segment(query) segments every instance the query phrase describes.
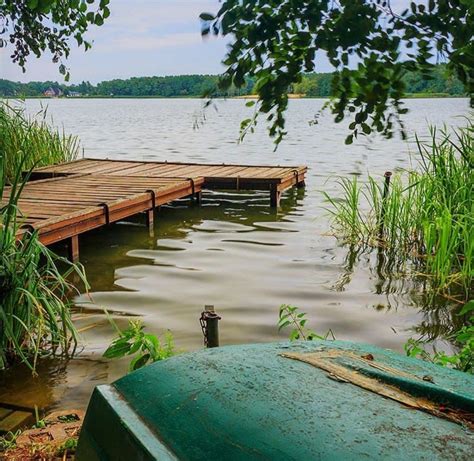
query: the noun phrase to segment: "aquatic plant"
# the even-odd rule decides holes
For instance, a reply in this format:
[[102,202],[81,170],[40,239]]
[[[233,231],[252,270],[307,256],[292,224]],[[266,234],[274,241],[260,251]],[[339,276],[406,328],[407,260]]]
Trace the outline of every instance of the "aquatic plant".
[[51,128],[47,121],[47,109],[42,109],[33,117],[26,115],[24,106],[20,104],[11,104],[5,101],[0,101],[0,152],[3,157],[5,178],[7,182],[11,182],[14,178],[20,164],[27,170],[31,168],[74,160],[78,157],[80,150],[80,145],[77,137],[64,134],[66,132]]
[[443,351],[434,350],[434,353],[429,353],[424,347],[423,341],[411,338],[407,342],[404,347],[406,354],[411,357],[415,357],[441,365],[457,369],[464,372],[474,374],[474,300],[470,300],[461,310],[458,315],[468,315],[467,323],[463,326],[449,338],[457,347],[457,352],[451,355],[447,354]]
[[117,331],[118,335],[103,354],[104,358],[119,358],[131,355],[135,355],[129,365],[129,372],[134,371],[148,364],[168,358],[175,354],[173,337],[170,331],[166,332],[162,342],[158,336],[144,332],[144,324],[140,321],[129,321],[128,329],[120,330],[110,317],[109,319]]
[[341,199],[325,195],[331,206],[329,210],[333,217],[333,224],[336,234],[344,243],[362,247],[369,251],[375,248],[383,253],[392,271],[424,278],[433,293],[445,295],[463,303],[472,297],[474,269],[473,261],[474,253],[474,145],[473,138],[474,126],[471,121],[465,128],[449,133],[445,130],[439,134],[435,128],[431,129],[431,143],[424,143],[416,138],[419,156],[418,168],[395,174],[392,178],[389,188],[371,176],[365,184],[356,178],[340,178],[339,182],[343,195]]
[[[417,358],[443,366],[474,374],[474,300],[470,300],[457,315],[461,316],[468,315],[468,322],[448,338],[456,345],[457,351],[450,356],[443,351],[436,351],[432,354],[425,349],[423,340],[410,338],[405,344],[404,347],[407,356]],[[279,311],[278,330],[288,327],[293,327],[289,336],[290,341],[298,340],[311,341],[317,339],[321,340],[336,339],[331,329],[323,336],[319,335],[306,326],[307,322],[306,313],[300,312],[298,307],[282,304]]]
[[335,337],[331,329],[323,336],[318,334],[312,330],[306,327],[307,320],[306,313],[300,312],[298,307],[286,304],[282,304],[279,309],[278,332],[287,327],[292,327],[289,337],[290,341],[299,340],[311,341],[316,339],[323,340],[327,340],[328,338],[335,339]]
[[60,257],[41,243],[37,232],[31,228],[23,227],[24,219],[18,207],[18,201],[24,186],[30,175],[23,176],[24,167],[31,162],[29,155],[24,155],[26,145],[22,144],[17,150],[18,162],[14,176],[9,179],[11,186],[6,186],[6,167],[8,160],[0,151],[0,370],[19,360],[23,361],[34,371],[39,357],[46,355],[70,356],[74,353],[77,340],[76,331],[71,319],[69,298],[78,291],[68,279],[75,273],[88,290],[88,285],[82,265],[70,263],[66,258]]

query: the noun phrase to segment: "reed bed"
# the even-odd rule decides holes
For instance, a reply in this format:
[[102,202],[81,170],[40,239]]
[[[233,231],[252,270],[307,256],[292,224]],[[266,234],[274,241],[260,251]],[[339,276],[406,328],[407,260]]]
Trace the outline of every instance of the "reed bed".
[[419,157],[419,167],[409,171],[403,171],[393,176],[387,194],[383,182],[371,176],[365,184],[355,178],[340,178],[339,183],[343,192],[343,199],[336,199],[325,194],[331,206],[329,211],[332,215],[335,232],[346,243],[383,252],[388,264],[394,272],[423,278],[434,294],[440,294],[462,303],[472,298],[474,267],[473,263],[474,251],[474,125],[470,121],[466,127],[450,133],[432,128],[430,143],[424,143],[416,138]]
[[33,117],[26,115],[23,105],[16,105],[3,101],[0,105],[0,152],[4,159],[4,165],[6,181],[11,182],[14,178],[21,161],[24,169],[71,161],[78,157],[80,150],[80,145],[77,137],[65,134],[64,130],[52,129],[47,122],[47,109],[42,109]]
[[71,319],[69,299],[77,290],[70,281],[72,274],[88,288],[83,266],[72,264],[66,259],[57,255],[41,243],[36,232],[32,230],[25,231],[20,239],[17,232],[22,231],[23,218],[17,206],[24,184],[29,178],[29,174],[23,175],[27,165],[35,164],[40,154],[30,150],[32,140],[39,139],[30,133],[36,129],[34,125],[16,139],[20,139],[16,153],[10,143],[8,150],[0,151],[0,369],[5,368],[18,361],[22,361],[35,371],[38,358],[47,355],[56,355],[69,356],[74,353],[77,342],[77,334]]

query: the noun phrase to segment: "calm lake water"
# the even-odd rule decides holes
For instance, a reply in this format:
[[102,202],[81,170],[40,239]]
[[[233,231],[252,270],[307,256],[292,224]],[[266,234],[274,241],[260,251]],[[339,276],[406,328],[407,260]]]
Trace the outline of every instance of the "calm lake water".
[[[322,190],[336,196],[341,193],[335,181],[339,175],[382,175],[387,170],[395,171],[417,163],[414,144],[400,139],[363,138],[345,147],[346,124],[334,124],[328,113],[316,127],[307,123],[324,103],[320,100],[291,100],[287,118],[288,135],[276,152],[262,127],[241,144],[237,143],[239,123],[249,112],[241,100],[217,101],[217,110],[209,109],[199,130],[192,127],[195,121],[202,121],[200,100],[124,100],[29,100],[26,107],[32,114],[47,103],[49,116],[67,132],[80,136],[86,157],[100,158],[256,164],[306,164],[310,168],[305,190],[286,192],[279,211],[269,209],[267,193],[205,193],[202,207],[190,206],[186,201],[162,208],[156,221],[155,238],[150,240],[145,225],[122,223],[81,236],[81,260],[85,266],[92,287],[90,298],[84,295],[77,298],[76,322],[81,332],[82,352],[67,365],[48,362],[42,363],[39,379],[20,369],[14,369],[0,376],[0,401],[43,407],[85,407],[94,385],[112,381],[126,372],[127,361],[108,362],[100,357],[115,333],[101,309],[106,308],[119,326],[124,327],[131,315],[142,318],[148,330],[157,334],[171,329],[178,349],[185,351],[203,347],[198,319],[204,305],[213,304],[221,317],[221,344],[274,341],[287,337],[287,332],[277,333],[278,308],[283,303],[296,305],[308,314],[310,327],[323,334],[330,328],[338,339],[367,342],[402,352],[405,341],[417,331],[426,331],[435,336],[445,330],[450,321],[449,308],[426,306],[409,284],[391,283],[377,275],[375,258],[366,255],[356,258],[332,236]],[[410,111],[404,119],[410,134],[426,137],[428,124],[463,125],[463,117],[469,114],[467,99],[419,99],[405,102]],[[351,257],[357,261],[352,268]]]

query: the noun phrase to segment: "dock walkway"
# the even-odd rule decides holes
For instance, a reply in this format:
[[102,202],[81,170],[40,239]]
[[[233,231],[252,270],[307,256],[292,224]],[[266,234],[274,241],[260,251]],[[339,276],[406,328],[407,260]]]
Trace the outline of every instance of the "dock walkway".
[[[37,231],[42,242],[46,245],[69,239],[69,257],[75,261],[79,256],[78,236],[85,232],[126,218],[146,211],[149,230],[153,230],[154,211],[157,207],[185,197],[191,197],[200,203],[202,189],[221,190],[269,190],[271,207],[278,207],[282,191],[294,186],[299,187],[304,186],[306,167],[259,166],[218,164],[207,164],[82,159],[76,161],[40,168],[34,171],[29,182],[25,185],[18,204],[21,214],[22,232],[32,229]],[[6,187],[4,200],[8,197],[9,191]]]

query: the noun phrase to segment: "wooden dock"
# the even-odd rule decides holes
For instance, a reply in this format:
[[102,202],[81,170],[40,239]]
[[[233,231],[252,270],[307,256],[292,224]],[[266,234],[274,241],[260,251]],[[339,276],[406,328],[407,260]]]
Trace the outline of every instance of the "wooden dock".
[[[157,207],[182,198],[190,197],[199,203],[203,189],[220,190],[269,190],[271,207],[279,207],[282,191],[294,186],[299,187],[304,186],[306,166],[296,167],[154,162],[82,159],[67,163],[40,168],[33,172],[31,179],[24,188],[19,201],[23,233],[30,229],[37,230],[41,241],[46,245],[69,239],[69,256],[74,262],[79,256],[79,235],[90,230],[118,221],[145,211],[150,232],[153,230],[154,212]],[[6,188],[4,202],[10,193]]]

